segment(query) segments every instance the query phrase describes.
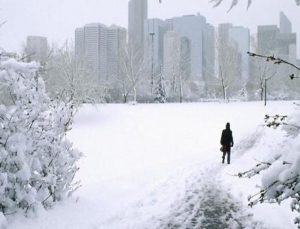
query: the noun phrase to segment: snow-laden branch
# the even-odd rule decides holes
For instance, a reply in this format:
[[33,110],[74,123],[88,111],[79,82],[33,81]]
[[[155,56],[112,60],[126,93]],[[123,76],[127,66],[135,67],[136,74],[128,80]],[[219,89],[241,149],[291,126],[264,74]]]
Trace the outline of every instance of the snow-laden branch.
[[[224,1],[226,0],[210,0],[210,1],[213,5],[213,7],[217,7]],[[228,11],[229,11],[239,3],[239,0],[231,0],[231,5]],[[247,0],[247,9],[249,8],[252,3],[252,0]],[[300,0],[295,0],[296,5],[300,5]],[[162,3],[162,0],[159,0],[159,3]]]
[[[260,161],[257,165],[250,169],[239,173],[235,175],[241,178],[250,178],[259,174],[263,174],[261,179],[262,183],[260,191],[248,197],[249,205],[250,207],[259,203],[280,203],[288,199],[292,199],[291,210],[300,212],[300,174],[299,170],[300,164],[300,158],[299,153],[300,147],[299,143],[300,137],[300,126],[298,125],[300,117],[300,113],[298,110],[288,118],[286,115],[265,115],[265,127],[277,129],[280,131],[284,131],[288,134],[283,134],[289,139],[288,143],[285,138],[284,144],[289,144],[289,146],[281,145],[278,144],[278,150],[274,147],[273,157],[271,153],[266,160],[262,162]],[[297,224],[300,229],[300,217],[297,217],[294,222]],[[277,144],[275,140],[272,144]]]
[[[217,7],[223,2],[227,0],[210,0],[211,4],[212,2],[214,7]],[[228,11],[229,11],[234,7],[241,1],[237,0],[229,0],[231,1],[231,5]],[[247,10],[250,7],[253,1],[251,0],[245,0],[243,1],[247,1]],[[296,5],[300,5],[300,0],[295,0]]]

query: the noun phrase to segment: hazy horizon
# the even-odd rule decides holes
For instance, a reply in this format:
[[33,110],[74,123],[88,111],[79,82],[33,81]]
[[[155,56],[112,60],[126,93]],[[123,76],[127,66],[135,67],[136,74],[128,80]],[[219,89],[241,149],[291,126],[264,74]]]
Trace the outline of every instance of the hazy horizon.
[[[41,1],[37,0],[0,0],[0,20],[7,22],[0,28],[0,46],[8,51],[20,51],[28,35],[47,36],[49,44],[56,43],[60,45],[67,39],[74,40],[74,33],[75,29],[89,23],[96,22],[108,25],[115,24],[127,28],[128,18],[128,0],[111,0],[108,2],[104,0],[45,0]],[[219,7],[213,9],[213,4],[209,3],[209,0],[189,0],[189,4],[182,0],[163,0],[161,4],[156,0],[148,1],[148,17],[165,19],[174,17],[199,13],[207,18],[207,22],[215,26],[221,23],[230,22],[237,26],[249,27],[252,35],[256,33],[257,25],[279,24],[279,14],[282,10],[291,21],[293,32],[297,32],[297,46],[298,59],[300,56],[300,25],[300,8],[295,4],[294,0],[288,0],[283,3],[282,0],[264,0],[263,2],[254,0],[249,10],[246,9],[246,1],[243,1],[237,6],[227,13],[231,0],[224,0],[223,4]]]

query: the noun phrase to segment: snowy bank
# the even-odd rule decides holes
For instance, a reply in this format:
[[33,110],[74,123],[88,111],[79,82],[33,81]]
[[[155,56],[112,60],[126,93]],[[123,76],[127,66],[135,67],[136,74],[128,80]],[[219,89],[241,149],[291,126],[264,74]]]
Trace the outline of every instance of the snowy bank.
[[[138,104],[134,106],[120,104],[92,106],[84,105],[76,118],[73,130],[69,133],[69,137],[76,147],[85,154],[80,163],[81,168],[76,178],[82,180],[82,186],[71,199],[46,212],[41,212],[37,218],[24,218],[20,217],[16,220],[9,220],[9,228],[19,229],[34,228],[71,228],[75,229],[84,228],[155,228],[160,225],[160,220],[170,215],[174,209],[178,200],[185,199],[190,187],[199,187],[198,195],[203,196],[207,193],[201,193],[202,187],[210,177],[214,177],[238,200],[247,205],[247,196],[257,191],[256,185],[258,178],[247,180],[237,178],[229,175],[249,168],[255,163],[254,159],[260,160],[275,146],[270,139],[281,139],[281,133],[270,130],[262,130],[264,114],[290,114],[294,108],[291,102],[270,102],[266,108],[259,102],[222,104],[215,103],[167,104]],[[264,205],[249,209],[244,206],[246,210],[254,214],[253,218],[261,221],[270,228],[293,228],[293,217],[288,206]],[[232,165],[221,165],[220,140],[221,132],[227,122],[231,123],[235,145],[232,152]]]

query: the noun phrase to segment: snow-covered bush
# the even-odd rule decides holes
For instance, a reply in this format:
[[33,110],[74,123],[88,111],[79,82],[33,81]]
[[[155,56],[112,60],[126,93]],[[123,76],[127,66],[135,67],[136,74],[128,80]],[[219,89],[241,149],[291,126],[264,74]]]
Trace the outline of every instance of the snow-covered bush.
[[65,134],[70,129],[74,112],[74,107],[73,102],[51,101],[45,92],[45,88],[43,80],[38,76],[39,66],[37,63],[25,63],[5,57],[0,52],[0,85],[8,89],[13,101],[13,105],[0,105],[0,211],[3,215],[12,214],[21,211],[25,214],[32,212],[42,206],[46,208],[52,206],[54,202],[61,200],[72,193],[80,185],[72,180],[78,168],[76,164],[81,154],[73,148],[71,143],[67,140]]
[[[284,139],[285,145],[278,145],[277,148],[264,162],[260,162],[253,168],[247,171],[238,174],[239,177],[246,177],[250,178],[258,174],[262,173],[261,184],[261,188],[259,192],[249,197],[249,205],[252,206],[258,203],[262,203],[266,202],[271,203],[280,203],[288,199],[292,199],[291,206],[292,211],[297,211],[300,213],[300,138],[300,127],[298,124],[300,121],[300,109],[298,108],[291,116],[279,115],[272,116],[266,115],[265,120],[266,124],[266,128],[274,128],[285,132]],[[300,217],[295,218],[295,224],[298,224],[298,228],[300,228]]]

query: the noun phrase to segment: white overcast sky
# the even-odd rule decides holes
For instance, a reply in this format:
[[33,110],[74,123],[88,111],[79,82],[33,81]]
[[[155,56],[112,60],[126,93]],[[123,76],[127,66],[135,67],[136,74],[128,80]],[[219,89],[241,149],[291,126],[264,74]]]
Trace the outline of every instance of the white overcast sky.
[[[19,51],[27,36],[34,35],[47,36],[50,44],[54,42],[60,44],[67,39],[74,39],[74,29],[85,24],[93,22],[100,22],[107,25],[116,24],[127,28],[128,14],[128,0],[0,0],[0,21],[7,21],[0,29],[0,46],[8,51]],[[252,34],[256,33],[257,25],[279,24],[279,12],[282,11],[286,14],[292,23],[293,31],[297,32],[298,40],[298,57],[300,57],[300,7],[297,7],[294,0],[253,0],[253,3],[248,11],[246,9],[246,0],[240,0],[240,4],[227,13],[231,0],[224,0],[222,6],[214,9],[208,0],[162,0],[162,4],[158,4],[158,0],[148,0],[148,18],[155,17],[164,19],[183,15],[199,13],[206,17],[208,22],[216,26],[220,23],[230,22],[236,25],[241,25],[250,28]]]

